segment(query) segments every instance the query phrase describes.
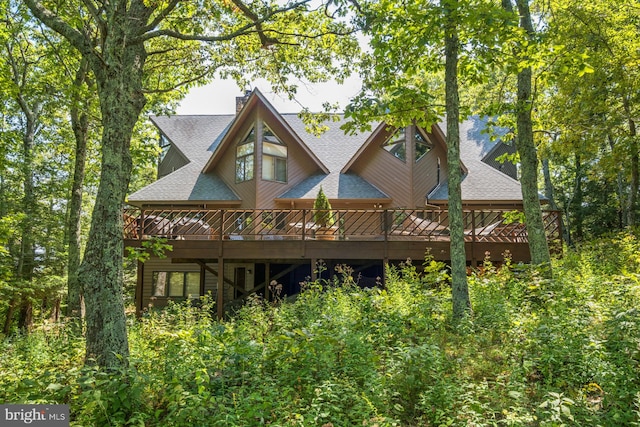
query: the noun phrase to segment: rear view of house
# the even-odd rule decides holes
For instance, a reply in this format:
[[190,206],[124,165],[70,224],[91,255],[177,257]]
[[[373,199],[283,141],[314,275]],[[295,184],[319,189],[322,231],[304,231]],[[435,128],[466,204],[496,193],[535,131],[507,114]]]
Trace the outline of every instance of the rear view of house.
[[[239,100],[236,115],[151,117],[160,132],[161,153],[157,181],[129,196],[125,217],[126,245],[134,246],[151,237],[167,238],[174,248],[165,259],[153,258],[139,266],[136,301],[139,311],[150,305],[161,306],[171,299],[196,297],[210,292],[217,297],[220,315],[225,303],[257,291],[270,298],[270,292],[295,293],[303,281],[318,274],[317,265],[327,278],[339,263],[354,268],[354,278],[364,285],[383,281],[385,263],[410,259],[422,260],[428,249],[436,259],[449,259],[446,149],[443,131],[437,125],[427,130],[414,126],[395,130],[382,123],[369,132],[347,136],[340,128],[342,121],[329,123],[330,129],[318,136],[308,132],[298,115],[278,113],[257,89]],[[475,118],[461,124],[461,157],[464,175],[462,186],[468,260],[471,264],[483,259],[487,251],[497,261],[507,249],[515,260],[529,260],[526,227],[504,213],[522,209],[521,193],[514,166],[497,161],[497,157],[512,150],[505,142],[489,140],[483,120]],[[329,213],[334,220],[329,227],[322,227],[312,206],[321,188],[333,207]],[[549,235],[559,239],[559,218],[556,212],[546,212],[545,219]]]

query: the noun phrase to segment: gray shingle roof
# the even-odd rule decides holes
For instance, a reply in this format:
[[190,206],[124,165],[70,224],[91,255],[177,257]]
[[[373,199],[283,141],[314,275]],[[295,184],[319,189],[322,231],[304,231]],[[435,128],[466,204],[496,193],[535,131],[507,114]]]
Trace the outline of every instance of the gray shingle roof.
[[207,161],[210,155],[215,149],[225,133],[227,128],[236,115],[185,115],[183,116],[150,116],[151,120],[191,162],[197,162],[203,164]]
[[[239,201],[238,197],[216,174],[203,174],[202,169],[218,146],[232,123],[235,115],[212,115],[208,116],[155,116],[151,119],[181,152],[190,160],[188,164],[129,196],[129,201],[135,203],[151,202],[208,201]],[[282,114],[282,118],[317,157],[329,170],[328,174],[317,173],[280,195],[280,199],[314,199],[321,185],[329,199],[385,199],[390,197],[361,177],[350,173],[344,174],[340,172],[367,140],[371,133],[347,135],[339,128],[345,120],[328,123],[329,130],[318,136],[307,132],[303,121],[295,114]],[[462,195],[464,201],[501,200],[521,200],[520,183],[481,161],[496,143],[481,131],[486,128],[486,120],[473,117],[461,124],[461,159],[469,172],[462,180]],[[446,180],[429,195],[429,200],[445,200],[449,197]],[[447,130],[442,123],[440,129]]]
[[352,174],[341,174],[340,171],[364,143],[369,135],[365,134],[346,135],[340,128],[345,121],[341,116],[339,121],[328,123],[329,129],[319,136],[307,132],[304,122],[295,114],[283,114],[282,116],[293,130],[316,155],[319,159],[331,172],[327,175],[316,175],[308,178],[298,185],[282,194],[280,198],[287,199],[298,198],[315,199],[321,185],[328,199],[381,199],[389,197],[374,186],[362,178]]
[[[482,131],[486,128],[487,120],[476,116],[473,116],[460,124],[460,143],[461,161],[469,171],[463,178],[461,186],[463,201],[499,200],[504,201],[521,201],[522,197],[520,183],[516,180],[481,161],[497,143],[497,141],[491,141],[489,135]],[[428,195],[429,201],[440,201],[448,199],[448,188],[446,180]],[[440,123],[440,127],[446,134],[446,125]]]
[[152,116],[151,119],[156,125],[188,159],[190,163],[147,186],[129,195],[128,201],[133,203],[152,202],[208,201],[216,200],[225,201],[235,201],[239,200],[238,196],[218,177],[213,174],[201,174],[202,168],[223,137],[235,115],[198,116],[187,115],[183,116]]

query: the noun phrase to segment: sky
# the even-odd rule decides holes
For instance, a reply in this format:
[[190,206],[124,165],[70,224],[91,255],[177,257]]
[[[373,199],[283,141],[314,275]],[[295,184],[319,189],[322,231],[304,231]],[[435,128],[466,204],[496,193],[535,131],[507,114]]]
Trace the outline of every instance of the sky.
[[[300,102],[291,101],[280,95],[275,94],[271,89],[270,85],[265,81],[255,81],[249,89],[258,88],[266,98],[275,108],[279,113],[298,113],[304,106],[315,112],[321,111],[323,103],[328,102],[332,104],[339,102],[341,109],[345,108],[350,98],[356,95],[360,88],[360,80],[356,75],[346,80],[342,86],[332,82],[311,85],[300,83],[296,99]],[[177,109],[177,114],[188,115],[231,114],[235,113],[235,98],[243,95],[244,91],[232,80],[217,79],[209,84],[191,89]]]

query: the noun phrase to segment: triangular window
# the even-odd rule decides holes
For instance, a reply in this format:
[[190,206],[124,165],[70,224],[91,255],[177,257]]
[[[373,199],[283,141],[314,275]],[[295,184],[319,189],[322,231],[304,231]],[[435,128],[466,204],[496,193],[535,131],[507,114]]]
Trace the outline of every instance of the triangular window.
[[395,156],[397,158],[403,161],[406,161],[406,145],[405,128],[401,128],[396,131],[391,137],[387,139],[383,146],[384,149]]

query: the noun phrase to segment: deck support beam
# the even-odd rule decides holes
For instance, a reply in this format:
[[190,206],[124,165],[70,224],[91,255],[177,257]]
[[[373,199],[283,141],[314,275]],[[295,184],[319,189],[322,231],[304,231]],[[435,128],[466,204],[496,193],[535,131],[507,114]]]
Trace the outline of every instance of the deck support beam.
[[138,260],[137,265],[137,274],[136,293],[136,297],[135,295],[136,300],[137,316],[140,317],[144,308],[143,305],[143,297],[144,275],[144,263]]
[[225,283],[224,276],[224,260],[221,256],[218,259],[218,269],[219,273],[218,277],[217,294],[216,302],[217,308],[217,317],[220,321],[224,316],[224,287]]

